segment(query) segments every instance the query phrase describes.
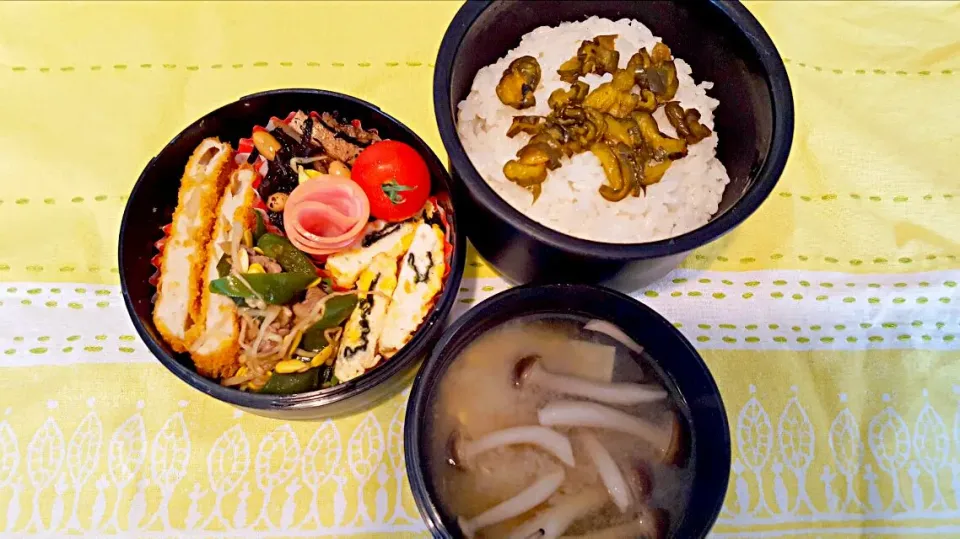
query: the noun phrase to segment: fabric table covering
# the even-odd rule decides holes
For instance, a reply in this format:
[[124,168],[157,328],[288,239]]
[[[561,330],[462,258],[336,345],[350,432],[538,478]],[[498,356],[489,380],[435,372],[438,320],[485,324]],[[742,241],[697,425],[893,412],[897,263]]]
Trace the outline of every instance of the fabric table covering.
[[[433,64],[443,32],[459,6],[457,2],[59,3],[3,3],[0,13],[0,537],[202,537],[427,536],[406,481],[401,443],[406,391],[375,409],[335,421],[287,422],[251,416],[198,393],[166,371],[138,339],[121,301],[116,254],[119,224],[126,198],[143,167],[174,135],[204,113],[252,92],[285,87],[323,88],[356,95],[402,120],[444,156],[431,105]],[[960,177],[960,4],[953,2],[749,2],[748,7],[768,30],[784,58],[795,96],[796,124],[792,153],[779,185],[759,210],[734,232],[697,251],[665,279],[632,294],[674,322],[701,351],[721,389],[731,424],[733,471],[715,537],[960,535]],[[508,286],[472,249],[455,309],[459,312]]]

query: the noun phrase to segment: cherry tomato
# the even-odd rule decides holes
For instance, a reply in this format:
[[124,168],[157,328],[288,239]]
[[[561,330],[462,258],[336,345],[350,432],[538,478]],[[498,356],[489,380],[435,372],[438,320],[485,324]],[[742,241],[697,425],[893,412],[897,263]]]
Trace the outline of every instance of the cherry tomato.
[[369,199],[371,216],[388,221],[401,221],[411,217],[421,210],[430,194],[430,176],[427,165],[421,156],[410,146],[400,142],[388,140],[375,143],[362,151],[356,159],[351,172],[351,177],[363,190]]

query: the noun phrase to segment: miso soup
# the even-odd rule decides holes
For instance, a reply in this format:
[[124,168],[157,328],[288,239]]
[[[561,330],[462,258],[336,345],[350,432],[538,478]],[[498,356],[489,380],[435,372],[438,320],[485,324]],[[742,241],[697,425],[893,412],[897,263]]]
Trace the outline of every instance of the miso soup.
[[431,431],[432,479],[444,512],[455,518],[466,536],[484,538],[610,537],[663,537],[682,514],[691,489],[693,448],[688,436],[687,413],[678,406],[678,394],[652,359],[612,324],[560,315],[539,315],[516,319],[489,330],[465,348],[443,376],[434,404]]

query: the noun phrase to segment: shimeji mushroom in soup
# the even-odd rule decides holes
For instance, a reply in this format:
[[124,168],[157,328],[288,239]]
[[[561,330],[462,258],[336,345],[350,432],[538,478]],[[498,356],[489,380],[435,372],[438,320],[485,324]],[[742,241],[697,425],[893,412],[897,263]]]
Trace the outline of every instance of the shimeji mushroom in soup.
[[442,509],[454,518],[465,536],[486,538],[615,537],[663,537],[682,512],[691,487],[690,451],[685,416],[655,361],[617,325],[607,321],[581,319],[567,315],[540,315],[517,318],[486,332],[466,347],[443,375],[434,405],[430,431],[433,481]]

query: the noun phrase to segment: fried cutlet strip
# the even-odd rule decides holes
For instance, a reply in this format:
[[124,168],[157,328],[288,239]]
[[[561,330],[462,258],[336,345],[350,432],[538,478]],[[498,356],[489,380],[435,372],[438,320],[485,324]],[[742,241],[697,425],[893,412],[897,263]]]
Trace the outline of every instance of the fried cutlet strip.
[[255,198],[253,183],[257,176],[252,166],[244,164],[233,172],[220,200],[216,215],[216,222],[212,239],[208,242],[206,252],[206,268],[203,275],[199,315],[192,329],[187,333],[191,356],[199,373],[207,377],[222,378],[233,376],[239,367],[240,339],[237,307],[232,299],[223,295],[212,293],[209,289],[210,282],[220,277],[217,266],[224,254],[233,254],[226,250],[231,243],[239,244],[245,232],[252,230],[255,220],[253,205]]
[[186,352],[188,348],[187,333],[199,315],[202,278],[206,263],[205,250],[214,226],[215,212],[222,192],[229,179],[233,166],[233,150],[230,145],[209,137],[201,142],[188,161],[181,179],[178,195],[178,203],[174,213],[169,236],[161,256],[157,298],[153,313],[154,323],[164,340],[177,352]]

